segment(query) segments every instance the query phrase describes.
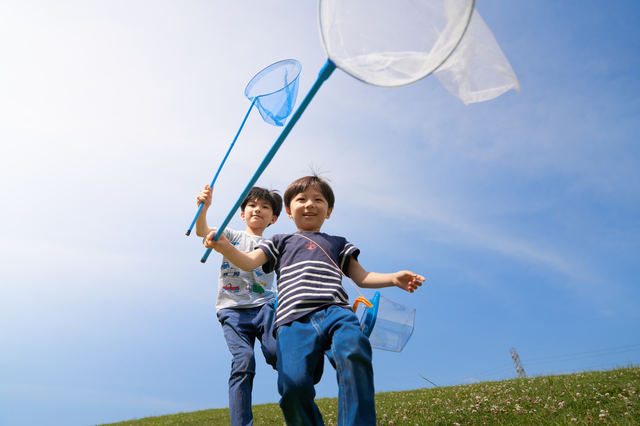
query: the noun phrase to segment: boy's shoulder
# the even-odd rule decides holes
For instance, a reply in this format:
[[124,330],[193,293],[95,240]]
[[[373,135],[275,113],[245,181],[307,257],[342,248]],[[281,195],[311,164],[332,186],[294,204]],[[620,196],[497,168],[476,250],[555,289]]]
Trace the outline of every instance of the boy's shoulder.
[[224,229],[223,234],[227,239],[231,240],[237,238],[237,237],[242,235],[243,231],[227,227],[227,228]]
[[244,230],[239,230],[231,228],[225,228],[223,233],[226,238],[232,242],[236,241],[245,240],[253,240],[255,241],[264,239],[263,237],[255,236],[248,233]]

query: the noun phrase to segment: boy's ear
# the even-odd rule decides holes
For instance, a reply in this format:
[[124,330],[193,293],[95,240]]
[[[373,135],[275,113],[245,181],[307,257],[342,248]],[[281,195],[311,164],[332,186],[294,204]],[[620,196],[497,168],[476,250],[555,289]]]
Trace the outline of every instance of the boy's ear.
[[291,211],[289,207],[285,207],[285,209],[287,213],[288,216],[291,217]]
[[241,210],[240,215],[242,220],[243,220],[244,222],[245,218],[244,210]]
[[329,208],[327,212],[326,219],[329,219],[332,212],[332,208]]
[[277,221],[278,217],[279,216],[273,215],[271,220],[270,223],[270,224],[274,224]]

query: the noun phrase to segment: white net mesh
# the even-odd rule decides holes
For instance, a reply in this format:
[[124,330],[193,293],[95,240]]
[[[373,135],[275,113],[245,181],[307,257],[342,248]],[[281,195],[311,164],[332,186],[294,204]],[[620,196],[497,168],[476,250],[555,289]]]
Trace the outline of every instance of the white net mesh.
[[321,0],[319,17],[322,36],[327,55],[338,67],[357,78],[371,84],[390,87],[404,85],[414,82],[431,73],[443,63],[455,48],[464,34],[470,19],[474,4],[472,0]]
[[467,104],[489,100],[499,96],[510,89],[519,90],[519,83],[512,68],[490,30],[477,11],[475,9],[468,29],[461,42],[451,56],[434,73],[444,87]]
[[320,0],[320,29],[327,55],[337,66],[354,77],[370,84],[389,87],[405,85],[416,81],[434,72],[445,88],[467,104],[492,99],[511,89],[519,90],[519,83],[510,65],[488,27],[475,8],[475,0]]

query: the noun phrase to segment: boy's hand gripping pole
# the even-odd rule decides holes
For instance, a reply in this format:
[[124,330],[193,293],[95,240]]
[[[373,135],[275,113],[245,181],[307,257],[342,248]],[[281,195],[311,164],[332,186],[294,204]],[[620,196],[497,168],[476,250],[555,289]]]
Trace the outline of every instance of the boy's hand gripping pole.
[[[329,77],[337,66],[328,58],[316,80],[307,94],[267,154],[224,221],[215,234],[214,240],[217,241],[239,207],[250,191],[253,186],[271,161],[291,130],[298,120],[324,81]],[[205,263],[212,250],[213,249],[207,249],[200,262]]]
[[[212,191],[219,174],[231,151],[234,146],[237,139],[255,103],[257,98],[254,98],[238,130],[223,159],[216,172],[210,185]],[[185,234],[185,235],[189,236],[203,208],[204,203],[200,203],[198,207],[197,211],[193,220]]]

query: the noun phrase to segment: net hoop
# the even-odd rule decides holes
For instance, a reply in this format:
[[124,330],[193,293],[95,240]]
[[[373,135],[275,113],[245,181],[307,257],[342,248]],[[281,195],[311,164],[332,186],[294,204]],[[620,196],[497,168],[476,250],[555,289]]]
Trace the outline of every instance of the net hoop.
[[[264,68],[254,75],[245,88],[244,95],[250,100],[257,98],[269,96],[287,89],[297,83],[302,67],[299,61],[292,59],[286,59],[274,63]],[[258,85],[258,83],[263,82],[265,77],[283,68],[289,71],[295,72],[292,78],[287,77],[284,85],[278,88],[263,89],[258,93],[251,93]]]
[[[352,56],[345,60],[332,52],[331,43],[328,37],[329,27],[333,28],[329,21],[325,24],[323,17],[328,21],[333,18],[332,1],[323,0],[319,1],[319,10],[318,17],[322,43],[328,57],[338,67],[351,76],[368,84],[381,87],[400,87],[414,83],[426,77],[435,71],[448,60],[464,38],[471,21],[475,7],[475,0],[441,0],[447,4],[458,3],[463,4],[464,10],[460,19],[464,21],[464,25],[460,26],[457,33],[451,39],[456,41],[443,53],[436,55],[438,60],[431,64],[424,70],[411,77],[393,80],[382,81],[382,79],[376,79],[356,69],[349,61],[360,56]],[[433,55],[431,52],[417,51],[396,51],[389,54],[375,54],[380,58],[380,62],[398,60],[392,56],[394,52],[400,54],[407,58],[413,57],[414,62],[418,62]],[[371,53],[365,53],[360,57],[371,56]],[[434,41],[432,47],[438,45]],[[344,44],[342,37],[339,41]]]

